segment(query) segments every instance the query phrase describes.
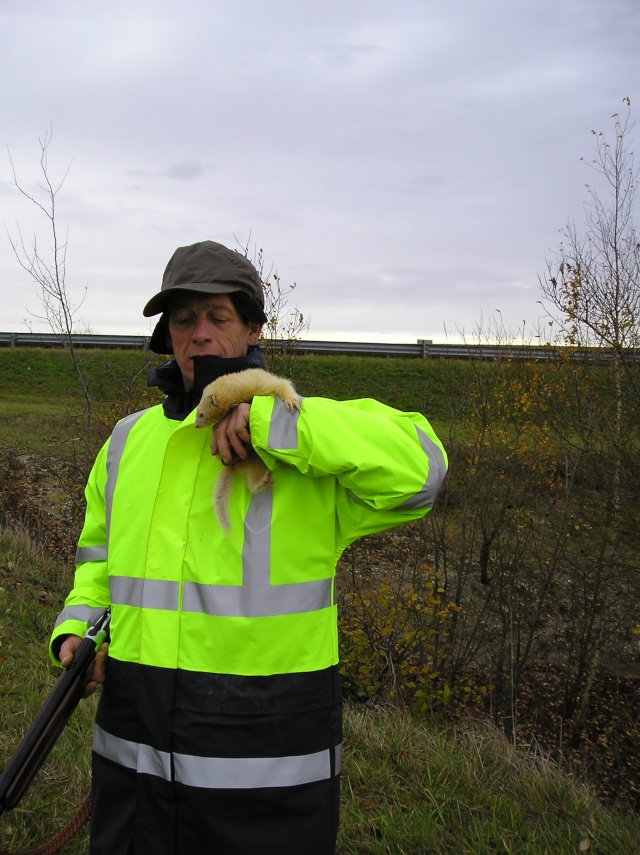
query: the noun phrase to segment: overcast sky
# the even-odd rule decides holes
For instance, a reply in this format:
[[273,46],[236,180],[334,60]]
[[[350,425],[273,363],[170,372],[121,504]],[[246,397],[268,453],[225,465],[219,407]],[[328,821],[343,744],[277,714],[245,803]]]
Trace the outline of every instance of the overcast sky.
[[[501,320],[507,328],[533,336],[542,314],[538,280],[568,218],[582,221],[586,182],[594,178],[580,157],[592,157],[592,128],[612,133],[612,116],[627,95],[636,115],[640,93],[640,0],[225,0],[108,0],[0,0],[0,220],[12,236],[38,234],[41,250],[49,246],[45,220],[13,187],[9,150],[21,185],[37,193],[40,139],[53,127],[48,154],[49,174],[55,182],[71,167],[57,200],[58,227],[68,236],[67,287],[76,300],[86,291],[78,322],[100,333],[149,334],[141,307],[159,288],[163,270],[175,247],[205,239],[260,248],[286,284],[296,281],[295,301],[311,323],[306,338],[380,342],[455,341]],[[1,331],[26,331],[25,318],[40,308],[30,280],[18,266],[5,229],[0,232]]]

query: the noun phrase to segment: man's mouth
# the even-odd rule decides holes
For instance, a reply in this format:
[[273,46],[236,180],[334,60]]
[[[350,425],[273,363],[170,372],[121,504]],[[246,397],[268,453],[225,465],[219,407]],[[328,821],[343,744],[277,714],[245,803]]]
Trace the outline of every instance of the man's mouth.
[[195,353],[191,354],[188,357],[192,362],[194,358],[208,356],[216,357],[220,358],[220,354],[206,350],[202,350]]

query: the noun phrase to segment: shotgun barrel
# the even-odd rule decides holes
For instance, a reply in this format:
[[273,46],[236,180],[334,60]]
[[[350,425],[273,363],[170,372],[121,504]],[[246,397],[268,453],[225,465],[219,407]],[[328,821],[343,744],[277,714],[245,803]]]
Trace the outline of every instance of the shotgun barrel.
[[107,608],[89,627],[69,666],[63,671],[0,777],[0,815],[6,810],[13,809],[19,802],[49,754],[83,695],[85,686],[99,647],[107,637],[111,608]]

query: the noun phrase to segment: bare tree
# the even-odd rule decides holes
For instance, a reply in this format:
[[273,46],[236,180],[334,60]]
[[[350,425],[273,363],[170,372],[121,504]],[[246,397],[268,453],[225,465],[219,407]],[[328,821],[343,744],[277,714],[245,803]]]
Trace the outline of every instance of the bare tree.
[[42,313],[29,313],[37,320],[46,324],[58,338],[68,354],[82,397],[83,404],[82,457],[82,469],[87,472],[91,461],[90,434],[93,399],[91,392],[91,381],[84,372],[78,360],[73,338],[77,322],[77,314],[84,299],[84,293],[80,300],[74,301],[67,286],[67,256],[68,232],[62,237],[60,232],[57,210],[58,197],[68,175],[71,163],[58,182],[53,180],[49,169],[48,152],[52,137],[52,127],[39,139],[41,180],[38,184],[39,194],[31,193],[19,181],[9,148],[8,153],[13,175],[13,184],[22,196],[35,206],[44,216],[48,222],[49,246],[43,251],[35,234],[29,244],[25,241],[20,226],[16,224],[17,236],[13,236],[5,226],[15,257],[22,268],[34,282]]
[[539,278],[543,294],[559,324],[561,341],[579,348],[591,348],[575,363],[573,374],[580,377],[579,384],[587,392],[583,406],[574,408],[575,415],[557,429],[557,438],[575,453],[579,451],[585,464],[581,474],[583,481],[598,472],[597,501],[581,509],[582,525],[592,533],[591,550],[570,556],[575,565],[570,577],[579,580],[571,604],[576,607],[572,647],[577,666],[564,702],[565,713],[578,708],[583,719],[604,633],[616,598],[613,583],[629,573],[630,536],[634,528],[625,517],[633,503],[634,471],[638,463],[637,422],[637,349],[640,345],[640,238],[634,226],[639,174],[631,145],[632,128],[630,99],[624,98],[625,115],[613,114],[614,139],[609,141],[604,133],[594,131],[594,157],[588,165],[598,177],[598,187],[587,184],[588,195],[582,227],[570,221],[562,231],[563,242],[547,264],[546,276]]
[[52,137],[51,129],[39,140],[40,150],[40,169],[43,182],[38,184],[42,199],[31,193],[19,183],[10,150],[8,150],[13,176],[13,184],[22,195],[42,212],[48,220],[51,243],[49,248],[50,260],[46,259],[40,251],[37,236],[33,237],[30,246],[25,243],[20,226],[16,225],[17,237],[12,237],[5,225],[13,251],[20,266],[28,273],[38,286],[43,315],[32,313],[37,320],[45,322],[53,332],[62,338],[68,338],[73,331],[76,313],[82,303],[73,304],[66,287],[66,274],[67,234],[61,239],[56,219],[57,197],[67,177],[71,164],[67,168],[61,180],[54,185],[48,170],[48,150]]
[[[268,322],[263,326],[261,342],[264,348],[268,367],[272,370],[278,370],[290,375],[296,355],[296,345],[303,332],[308,329],[309,322],[297,307],[289,308],[289,298],[298,285],[294,282],[288,286],[284,286],[277,271],[272,268],[266,269],[263,248],[254,248],[250,259],[256,268],[263,284],[265,299],[265,314]],[[242,248],[245,258],[250,256],[250,238]]]
[[[81,428],[72,446],[73,464],[70,468],[71,480],[81,485],[85,482],[97,447],[104,441],[114,423],[134,406],[147,405],[146,396],[142,401],[136,387],[136,379],[150,364],[152,357],[148,358],[130,374],[121,371],[110,361],[88,369],[86,362],[80,358],[74,335],[79,331],[86,332],[87,326],[78,315],[86,294],[86,285],[79,299],[75,298],[67,284],[67,260],[68,230],[61,231],[58,209],[58,198],[69,173],[70,165],[65,170],[60,180],[55,181],[49,168],[48,153],[52,138],[51,127],[39,140],[40,152],[40,179],[37,191],[31,192],[19,181],[10,150],[8,154],[13,176],[13,184],[21,195],[43,215],[47,223],[46,240],[40,242],[35,234],[30,241],[25,240],[20,225],[16,223],[14,236],[4,225],[16,259],[35,284],[40,311],[29,313],[33,319],[46,325],[51,332],[56,335],[69,358],[81,402]],[[121,401],[99,401],[101,382],[108,376],[115,380],[119,387]]]
[[613,115],[615,140],[610,144],[602,132],[591,131],[595,138],[594,157],[588,166],[603,179],[603,194],[587,183],[588,200],[585,204],[585,220],[582,230],[571,220],[562,231],[563,241],[553,258],[547,261],[547,276],[539,278],[543,294],[560,317],[562,336],[568,344],[606,346],[619,353],[626,348],[640,345],[640,240],[633,223],[633,215],[636,204],[639,173],[634,163],[634,154],[630,147],[630,137],[635,123],[631,121],[630,99],[625,98],[626,116]]
[[555,256],[547,262],[547,276],[540,279],[543,295],[560,315],[561,333],[566,343],[579,346],[595,346],[607,349],[613,374],[615,413],[612,435],[617,453],[614,462],[615,482],[619,487],[622,461],[621,451],[625,430],[625,400],[624,375],[629,353],[640,345],[640,237],[635,230],[633,216],[636,205],[639,173],[635,165],[630,139],[634,126],[629,98],[625,98],[626,115],[613,114],[615,139],[611,144],[601,132],[591,131],[595,138],[594,157],[589,165],[603,180],[603,196],[589,184],[583,229],[579,230],[575,223],[569,222],[562,232],[564,240]]

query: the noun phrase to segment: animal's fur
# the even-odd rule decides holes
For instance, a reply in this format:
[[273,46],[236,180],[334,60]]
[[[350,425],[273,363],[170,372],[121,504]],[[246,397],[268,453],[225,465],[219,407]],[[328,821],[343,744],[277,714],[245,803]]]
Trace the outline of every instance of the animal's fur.
[[[215,426],[229,411],[241,403],[250,403],[255,396],[271,396],[280,398],[289,411],[299,410],[298,397],[293,386],[287,379],[278,377],[262,369],[249,369],[241,372],[225,375],[214,381],[205,388],[196,412],[195,426],[199,428],[210,424]],[[216,515],[222,527],[227,530],[230,526],[228,510],[229,497],[233,478],[236,473],[242,476],[249,490],[254,494],[264,489],[272,483],[271,473],[254,451],[249,451],[249,455],[246,459],[235,462],[224,469],[216,481],[213,498]]]

